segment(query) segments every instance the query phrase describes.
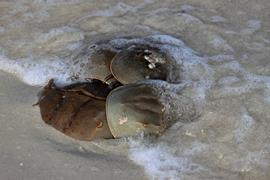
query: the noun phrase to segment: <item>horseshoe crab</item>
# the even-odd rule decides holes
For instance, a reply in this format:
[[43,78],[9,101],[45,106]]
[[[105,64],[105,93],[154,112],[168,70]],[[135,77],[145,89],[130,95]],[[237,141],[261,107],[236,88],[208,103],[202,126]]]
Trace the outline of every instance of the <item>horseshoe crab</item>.
[[148,134],[158,134],[162,133],[165,129],[169,127],[177,121],[185,123],[193,120],[196,115],[196,111],[195,106],[192,100],[186,97],[178,95],[166,89],[156,87],[152,84],[145,82],[140,82],[138,83],[125,85],[117,88],[110,92],[107,98],[106,103],[106,112],[108,124],[112,134],[116,138],[127,136],[132,136],[138,134],[142,132]]
[[139,48],[135,46],[131,46],[129,49],[123,50],[117,54],[113,58],[110,66],[111,72],[116,79],[123,84],[127,84],[136,82],[140,80],[149,79],[154,79],[167,80],[169,74],[170,60],[162,53],[157,49],[152,49]]
[[92,79],[97,79],[106,83],[109,84],[116,82],[116,80],[111,73],[110,68],[111,61],[116,54],[116,53],[113,52],[109,50],[98,50],[95,52],[90,56],[91,64],[92,65],[85,69],[88,69],[86,70],[92,73],[90,75],[89,73],[89,78]]
[[108,90],[101,92],[99,90],[104,90],[104,86],[101,82],[83,83],[79,83],[68,86],[62,88],[56,87],[52,79],[44,88],[41,93],[38,103],[43,121],[58,130],[70,137],[81,140],[91,140],[95,138],[110,138],[114,137],[111,134],[107,123],[105,111],[105,98],[108,93]]

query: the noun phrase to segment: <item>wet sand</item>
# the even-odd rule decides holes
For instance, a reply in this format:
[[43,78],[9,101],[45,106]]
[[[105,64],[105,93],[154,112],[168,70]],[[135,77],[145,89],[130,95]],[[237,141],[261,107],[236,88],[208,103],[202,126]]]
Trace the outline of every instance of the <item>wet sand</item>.
[[37,100],[36,95],[40,88],[26,85],[14,77],[6,73],[0,72],[0,119],[1,123],[0,128],[0,179],[11,180],[31,180],[35,179],[42,180],[59,180],[63,179],[67,180],[82,179],[113,179],[117,180],[122,179],[147,179],[144,175],[143,169],[135,165],[125,157],[121,156],[106,154],[90,152],[81,147],[78,141],[75,141],[59,133],[50,127],[44,124],[41,120],[38,107],[30,106]]

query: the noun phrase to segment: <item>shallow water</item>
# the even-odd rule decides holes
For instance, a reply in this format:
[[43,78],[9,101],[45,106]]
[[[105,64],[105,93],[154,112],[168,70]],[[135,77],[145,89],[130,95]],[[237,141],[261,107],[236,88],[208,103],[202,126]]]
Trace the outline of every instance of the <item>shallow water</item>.
[[[38,0],[32,1],[22,0],[20,1],[0,1],[0,69],[12,73],[28,84],[34,86],[44,85],[51,78],[57,78],[59,83],[67,83],[71,81],[73,76],[79,74],[81,80],[89,75],[85,67],[93,68],[91,64],[86,64],[94,43],[113,39],[115,40],[97,46],[123,47],[136,37],[138,42],[142,40],[138,37],[152,35],[153,43],[161,45],[182,67],[181,75],[183,83],[176,85],[167,85],[172,89],[192,98],[196,103],[200,116],[196,122],[185,124],[177,123],[162,136],[156,140],[141,137],[106,141],[102,140],[88,143],[79,142],[85,150],[114,155],[124,154],[135,163],[142,166],[150,179],[269,179],[270,161],[270,96],[270,20],[270,3],[266,0],[219,1],[213,0],[198,1],[148,0],[104,1],[100,2],[77,0],[68,1],[44,0]],[[123,39],[130,36],[131,40]]]

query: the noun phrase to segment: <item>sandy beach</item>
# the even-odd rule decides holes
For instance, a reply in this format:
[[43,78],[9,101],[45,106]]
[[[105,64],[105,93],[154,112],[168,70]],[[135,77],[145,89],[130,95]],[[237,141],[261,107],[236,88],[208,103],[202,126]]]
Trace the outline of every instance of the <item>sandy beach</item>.
[[79,143],[59,133],[50,127],[44,124],[40,117],[39,108],[31,106],[36,100],[36,95],[39,90],[39,88],[29,86],[21,82],[14,77],[6,73],[0,72],[0,123],[1,121],[0,132],[1,137],[0,144],[0,179],[7,180],[60,180],[89,179],[113,179],[117,180],[122,179],[147,179],[144,175],[143,169],[135,165],[129,160],[126,157],[100,153],[100,154],[88,151],[82,148]]

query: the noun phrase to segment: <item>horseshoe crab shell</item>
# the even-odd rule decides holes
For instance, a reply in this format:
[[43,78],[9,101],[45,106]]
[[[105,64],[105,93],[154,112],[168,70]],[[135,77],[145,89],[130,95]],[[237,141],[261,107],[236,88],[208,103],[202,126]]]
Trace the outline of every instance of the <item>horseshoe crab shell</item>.
[[70,86],[62,88],[57,88],[52,79],[47,86],[41,92],[38,104],[40,108],[41,116],[44,122],[50,125],[61,132],[71,137],[76,139],[88,141],[97,138],[111,138],[113,137],[109,129],[106,118],[105,107],[105,100],[98,99],[91,96],[89,96],[82,91],[79,90],[80,86],[84,86],[86,84],[74,84]]
[[88,72],[92,72],[91,73],[89,76],[90,79],[97,79],[109,84],[112,82],[116,81],[113,77],[111,73],[110,68],[111,61],[115,55],[116,53],[113,52],[108,50],[98,50],[92,54],[89,60],[91,61],[91,67],[90,65],[87,69]]
[[114,76],[117,80],[123,84],[127,84],[136,82],[140,80],[148,79],[152,79],[167,80],[169,73],[170,62],[168,58],[163,54],[157,50],[142,49],[135,47],[130,47],[129,49],[123,50],[116,55],[113,59],[110,66],[111,71]]
[[150,86],[145,85],[141,84],[130,84],[115,89],[111,92],[107,98],[106,105],[106,112],[108,124],[112,134],[116,138],[126,136],[130,136],[138,134],[142,132],[152,134],[158,134],[163,131],[165,127],[162,122],[163,118],[163,109],[164,107],[155,93],[154,89]]
[[132,136],[140,133],[151,134],[158,134],[162,133],[165,129],[173,125],[177,121],[184,123],[189,122],[193,120],[196,114],[196,109],[194,103],[190,99],[183,96],[174,94],[168,90],[156,87],[152,84],[141,82],[134,84],[130,84],[123,86],[117,88],[110,92],[107,98],[106,103],[106,112],[108,124],[111,131],[112,135],[116,138],[127,136]]

